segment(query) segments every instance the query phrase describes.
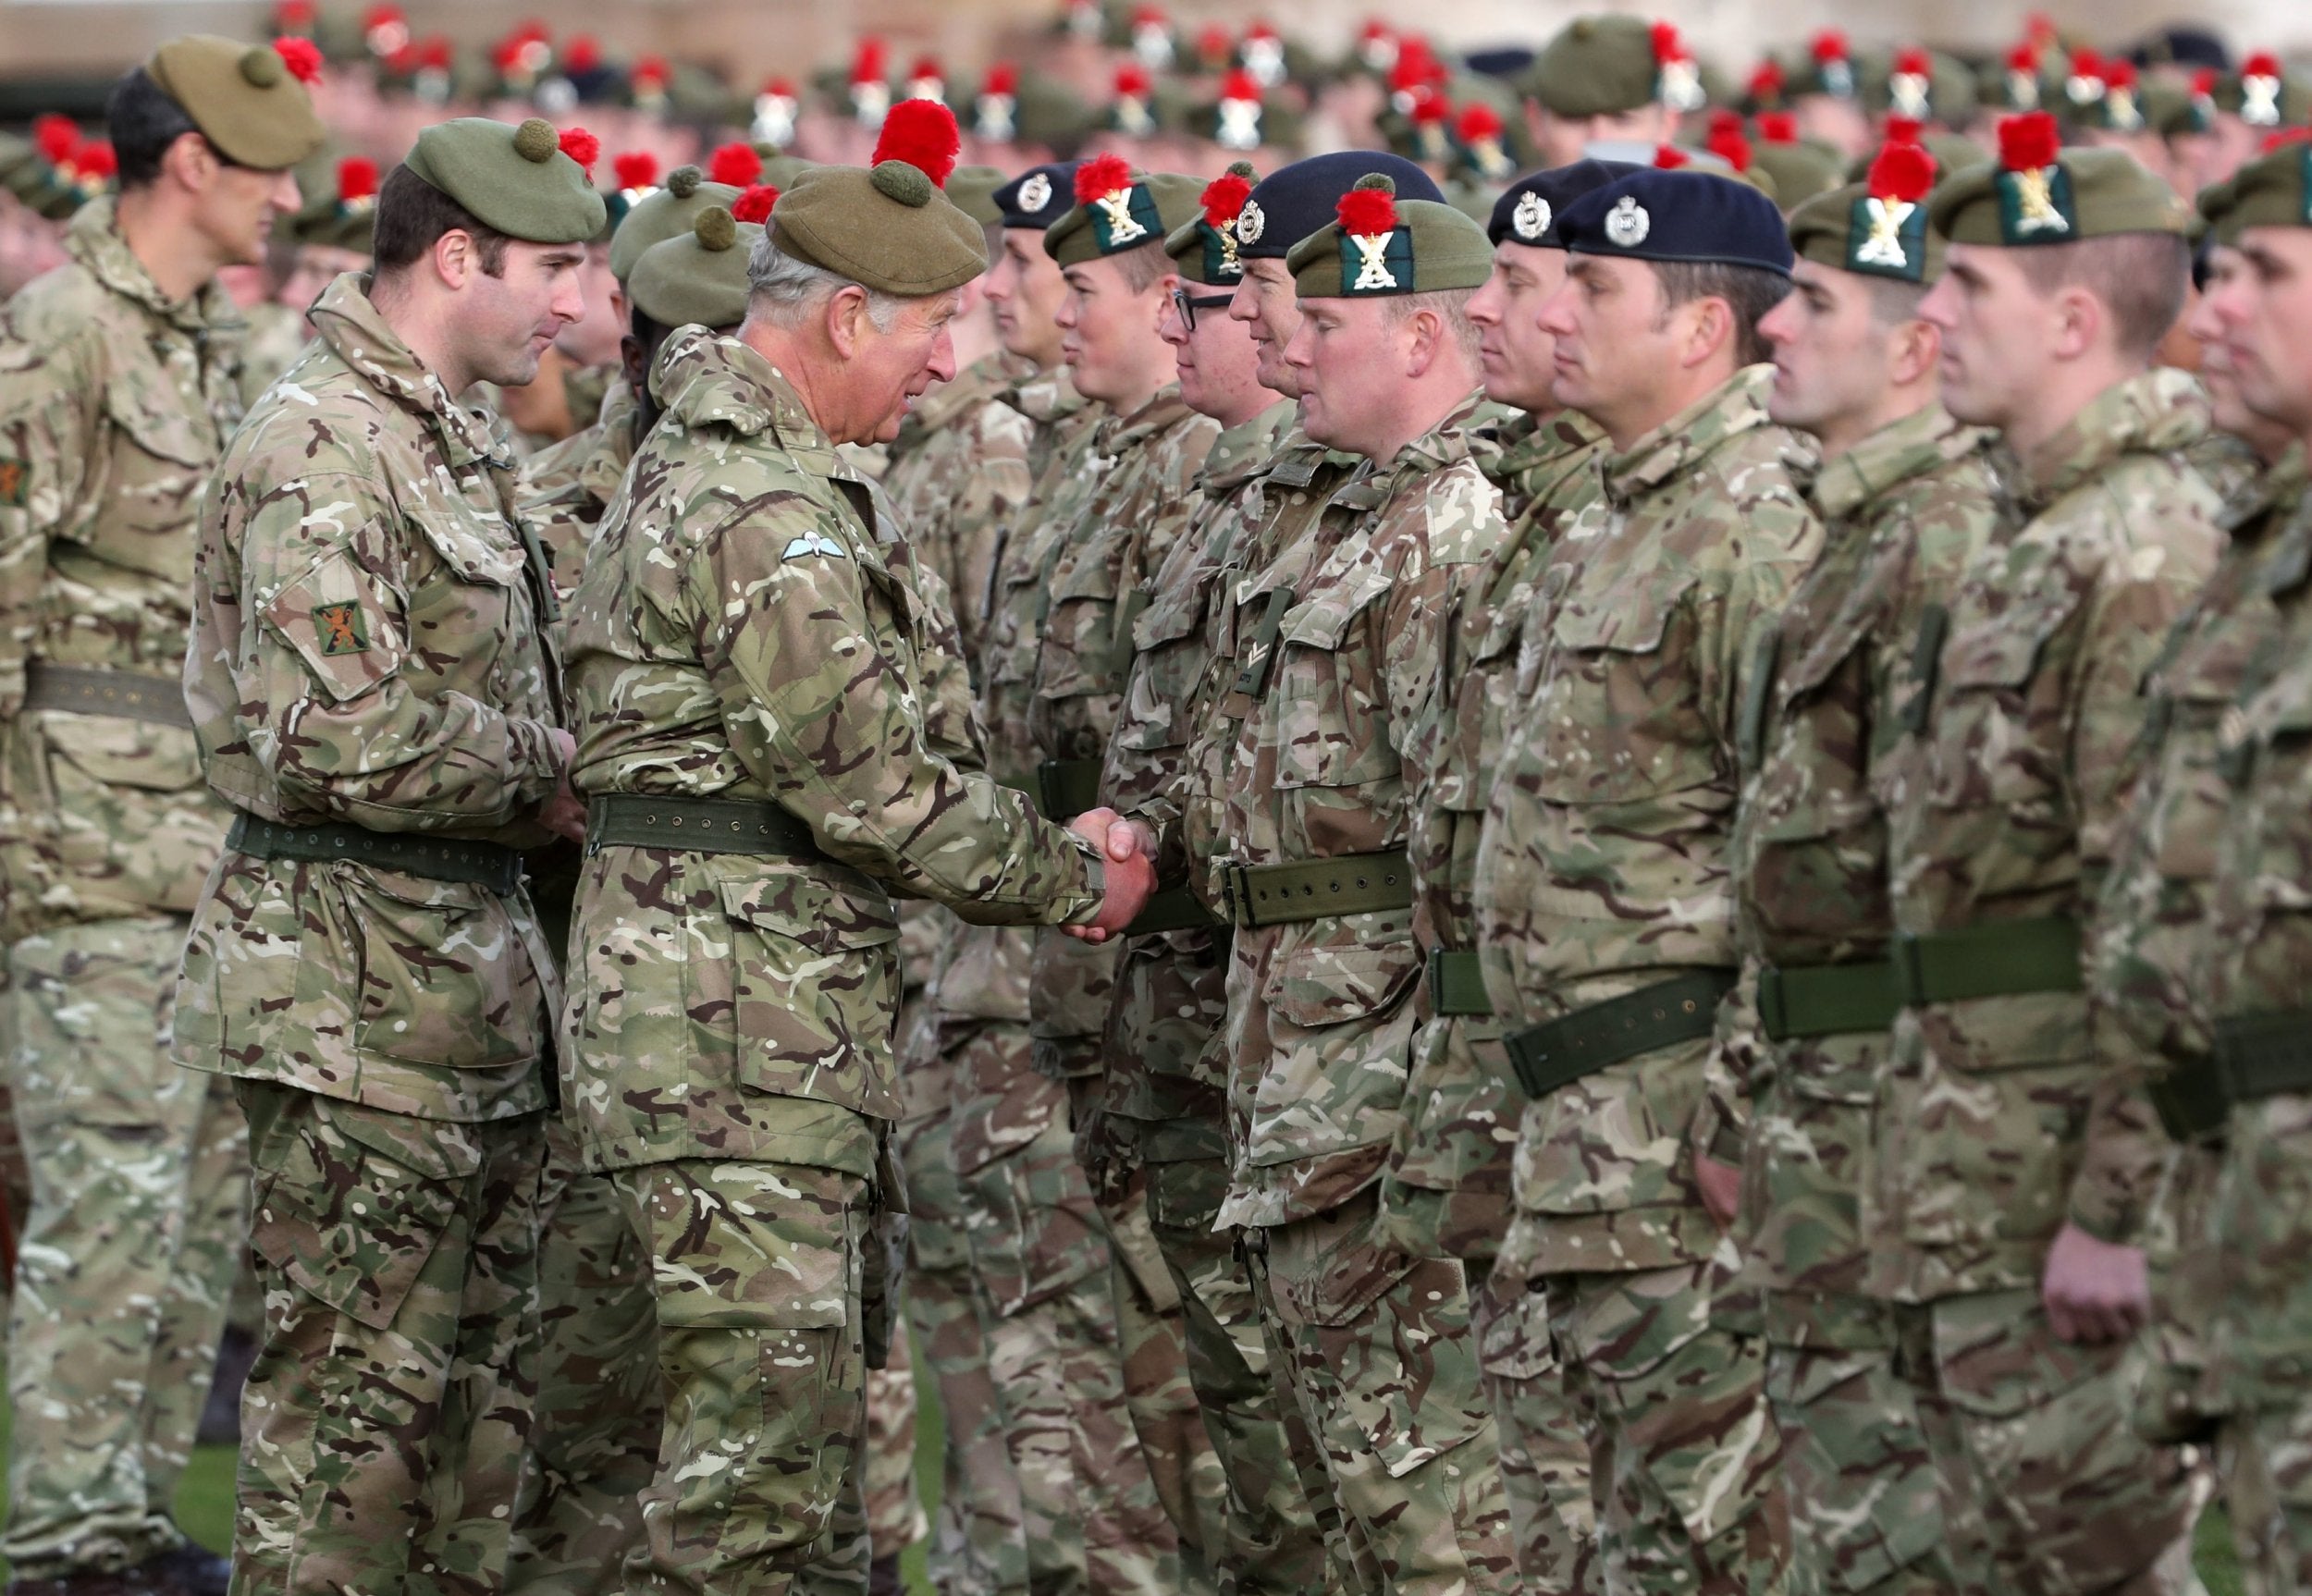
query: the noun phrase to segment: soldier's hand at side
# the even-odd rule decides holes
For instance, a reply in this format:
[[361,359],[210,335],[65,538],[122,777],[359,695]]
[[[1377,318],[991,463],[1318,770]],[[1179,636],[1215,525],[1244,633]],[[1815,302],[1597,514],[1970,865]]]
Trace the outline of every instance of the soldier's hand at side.
[[1154,869],[1138,829],[1109,809],[1100,808],[1076,816],[1069,829],[1101,849],[1105,862],[1105,894],[1098,915],[1091,923],[1067,927],[1071,935],[1096,943],[1109,939],[1136,918],[1154,890]]
[[1740,1169],[1697,1153],[1694,1158],[1694,1175],[1703,1204],[1721,1230],[1730,1229],[1739,1211],[1741,1174]]
[[541,804],[537,816],[543,826],[570,841],[583,842],[586,829],[586,804],[574,793],[569,773],[577,749],[573,735],[558,728],[549,730],[550,743],[558,756],[561,774],[555,792]]
[[2076,1344],[2105,1344],[2130,1336],[2149,1319],[2149,1289],[2145,1252],[2139,1247],[2106,1243],[2067,1222],[2050,1248],[2043,1276],[2042,1297],[2052,1328],[2060,1339]]

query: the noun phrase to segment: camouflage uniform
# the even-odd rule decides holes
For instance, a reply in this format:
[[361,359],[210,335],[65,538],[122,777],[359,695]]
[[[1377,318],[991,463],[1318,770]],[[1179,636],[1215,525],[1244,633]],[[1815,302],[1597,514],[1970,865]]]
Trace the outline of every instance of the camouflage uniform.
[[313,337],[302,309],[264,301],[244,308],[240,313],[248,329],[241,342],[238,386],[244,407],[253,406],[261,395],[295,362]]
[[596,423],[524,460],[518,473],[519,504],[524,521],[530,524],[547,556],[558,598],[565,600],[574,593],[583,573],[586,550],[620,485],[638,442],[634,424],[639,401],[622,378],[608,387]]
[[[1472,960],[1471,875],[1484,805],[1497,767],[1516,682],[1517,643],[1539,573],[1566,519],[1594,496],[1603,433],[1585,418],[1568,412],[1540,420],[1523,416],[1498,430],[1502,448],[1479,461],[1499,489],[1513,529],[1454,616],[1446,663],[1431,720],[1417,730],[1410,854],[1419,885],[1414,932],[1423,947],[1459,961]],[[1406,1118],[1381,1196],[1384,1224],[1408,1251],[1452,1254],[1488,1274],[1509,1220],[1511,1158],[1522,1102],[1501,1050],[1500,1026],[1482,1008],[1482,988],[1446,1004],[1434,985],[1424,980]],[[1545,1323],[1528,1318],[1523,1287],[1505,1292],[1488,1282],[1479,1288],[1475,1307],[1481,1367],[1496,1423],[1519,1571],[1531,1590],[1580,1596],[1594,1590],[1595,1515],[1590,1501],[1588,1441],[1565,1393]]]
[[2102,1223],[2121,1234],[2139,1234],[2151,1258],[2156,1304],[2151,1343],[2156,1358],[2135,1404],[2138,1430],[2172,1443],[2203,1439],[2226,1406],[2207,1365],[2207,1323],[2224,1291],[2221,1246],[2209,1228],[2210,1206],[2220,1164],[2221,1110],[2208,1009],[2207,898],[2232,795],[2218,761],[2224,712],[2269,675],[2279,617],[2267,588],[2267,562],[2290,546],[2281,535],[2304,496],[2305,457],[2295,449],[2268,473],[2233,485],[2217,522],[2229,537],[2214,575],[2176,624],[2146,678],[2146,774],[2135,792],[2097,904],[2091,986],[2097,1046],[2144,1076],[2175,1145],[2171,1152],[2104,1167],[2124,1176],[2158,1176],[2151,1192],[2123,1183],[2087,1197]]
[[873,490],[849,473],[781,374],[745,343],[695,330],[676,335],[652,376],[666,412],[599,533],[571,620],[572,683],[583,742],[575,780],[590,795],[752,801],[807,827],[809,839],[761,855],[598,843],[590,852],[577,912],[564,1093],[588,1168],[609,1171],[652,1257],[669,1431],[644,1506],[649,1554],[629,1589],[704,1590],[864,1579],[867,1556],[857,1465],[869,1320],[889,1307],[880,1209],[900,1196],[889,1131],[901,1108],[888,1049],[898,993],[897,926],[883,879],[994,921],[1089,917],[1101,884],[1098,860],[982,776],[962,774],[942,752],[971,733],[955,717],[952,632],[924,594]]
[[1739,742],[1747,778],[1730,849],[1739,934],[1751,981],[1765,980],[1774,1000],[1768,1026],[1749,1002],[1721,1013],[1721,1049],[1752,1059],[1739,1235],[1745,1254],[1744,1283],[1763,1290],[1769,1393],[1784,1442],[1793,1596],[1846,1591],[1926,1596],[1962,1582],[1946,1564],[1936,1482],[1910,1391],[1894,1374],[1892,1314],[1860,1291],[1867,1258],[1856,1220],[1874,1075],[1886,1053],[1893,1014],[1826,1017],[1780,1001],[1787,972],[1831,965],[1883,967],[1890,937],[1883,820],[1871,801],[1873,770],[1903,734],[1902,711],[1918,687],[1909,658],[1926,605],[1947,603],[1968,562],[2001,531],[1986,433],[1962,426],[1934,404],[1874,433],[1823,466],[1808,494],[1826,530],[1825,552],[1765,635]]
[[1777,1442],[1763,1393],[1763,1351],[1724,1311],[1714,1277],[1733,1254],[1703,1204],[1691,1174],[1703,1106],[1711,988],[1736,963],[1725,858],[1736,795],[1735,724],[1752,643],[1817,552],[1821,530],[1790,479],[1808,453],[1764,412],[1767,371],[1752,367],[1602,464],[1602,492],[1565,525],[1523,630],[1513,713],[1480,841],[1473,900],[1485,986],[1496,1017],[1509,1037],[1675,980],[1691,983],[1675,1004],[1687,1025],[1647,1049],[1568,1079],[1524,1108],[1514,1167],[1515,1218],[1494,1270],[1527,1345],[1538,1344],[1543,1320],[1591,1444],[1605,1588],[1748,1590],[1779,1578],[1785,1543]]
[[486,1590],[501,1582],[529,1417],[537,1328],[535,1234],[553,968],[510,853],[544,837],[531,814],[558,789],[560,699],[542,620],[551,608],[543,569],[513,532],[510,465],[487,418],[456,405],[348,275],[315,304],[319,338],[235,435],[204,507],[195,573],[195,641],[185,684],[210,788],[253,817],[301,836],[343,821],[375,830],[380,853],[413,855],[405,870],[346,852],[291,854],[253,836],[226,852],[197,909],[178,986],[174,1056],[186,1067],[236,1078],[256,1172],[252,1244],[266,1300],[266,1338],[244,1400],[235,1589]]
[[2118,845],[2127,794],[2143,765],[2141,684],[2167,631],[2214,564],[2213,497],[2177,452],[2206,429],[2206,401],[2186,374],[2160,370],[2114,385],[2016,469],[2014,492],[2026,523],[1970,567],[1947,611],[1923,620],[1918,646],[1936,665],[1906,714],[1912,733],[1881,769],[1895,927],[1903,939],[1900,1014],[1875,1092],[1875,1126],[1861,1211],[1869,1294],[1896,1304],[1897,1368],[1913,1388],[1944,1499],[1946,1533],[1961,1558],[1977,1558],[1984,1590],[2084,1591],[2160,1587],[2189,1576],[2183,1541],[2196,1494],[2185,1455],[2144,1445],[2127,1425],[2137,1372],[2129,1344],[2071,1344],[2053,1334],[2039,1299],[2048,1247],[2067,1220],[2109,1240],[2132,1239],[2110,1194],[2146,1190],[2155,1160],[2136,1059],[2107,1057],[2094,1041],[2081,980],[2080,926]]
[[[1516,1581],[1494,1428],[1478,1377],[1470,1286],[1459,1258],[1406,1250],[1383,1225],[1377,1187],[1404,1120],[1420,962],[1406,896],[1396,905],[1251,926],[1238,914],[1227,987],[1232,1182],[1217,1222],[1247,1227],[1253,1281],[1276,1357],[1322,1451],[1359,1578],[1371,1590],[1410,1592],[1506,1589]],[[1461,595],[1506,534],[1496,494],[1470,457],[1474,399],[1387,461],[1369,464],[1332,495],[1317,529],[1238,590],[1238,615],[1262,613],[1274,654],[1261,660],[1226,788],[1227,870],[1340,859],[1344,880],[1403,876],[1408,805],[1404,767],[1444,669],[1445,628]]]
[[[228,816],[203,790],[179,684],[189,640],[198,494],[243,409],[236,387],[240,319],[218,285],[171,303],[126,244],[108,199],[82,208],[65,237],[68,260],[10,301],[0,353],[0,924],[8,939],[6,1073],[30,1165],[31,1205],[17,1213],[20,1248],[6,1361],[15,1418],[4,1553],[19,1577],[121,1568],[180,1544],[171,1505],[204,1399],[239,1255],[246,1197],[246,1135],[227,1087],[182,1075],[166,1063],[171,995],[189,914],[220,847]],[[123,694],[141,698],[143,708],[108,709]]]
[[2221,764],[2232,796],[2207,896],[2213,910],[2194,974],[2214,1024],[2216,1051],[2232,1098],[2208,1230],[2223,1269],[2210,1338],[2210,1381],[2223,1407],[2229,1504],[2245,1588],[2257,1596],[2312,1590],[2312,1390],[2304,1352],[2312,1312],[2306,1263],[2306,1172],[2312,1169],[2312,1099],[2302,1062],[2305,971],[2312,965],[2312,924],[2305,884],[2312,879],[2312,678],[2306,644],[2312,590],[2312,522],[2297,462],[2273,496],[2271,551],[2257,582],[2279,615],[2276,635],[2239,706],[2224,715]]

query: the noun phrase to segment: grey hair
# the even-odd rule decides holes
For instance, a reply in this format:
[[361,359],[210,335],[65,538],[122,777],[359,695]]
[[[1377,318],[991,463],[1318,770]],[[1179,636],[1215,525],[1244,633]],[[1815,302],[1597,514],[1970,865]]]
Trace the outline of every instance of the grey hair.
[[1384,324],[1396,328],[1423,310],[1437,315],[1444,324],[1448,340],[1471,361],[1479,359],[1481,330],[1470,318],[1466,310],[1474,289],[1437,289],[1384,299]]
[[864,285],[782,251],[777,246],[775,227],[767,227],[751,247],[748,261],[750,311],[773,325],[790,329],[799,325],[810,310],[846,287],[858,287],[865,295],[868,318],[879,333],[890,333],[906,300]]

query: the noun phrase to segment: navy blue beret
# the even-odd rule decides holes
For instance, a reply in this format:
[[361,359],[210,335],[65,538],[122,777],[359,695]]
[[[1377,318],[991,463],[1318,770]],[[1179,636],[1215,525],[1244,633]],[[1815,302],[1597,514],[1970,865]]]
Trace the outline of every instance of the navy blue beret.
[[1075,176],[1080,162],[1069,161],[1037,166],[994,191],[992,201],[1002,213],[1004,227],[1043,231],[1076,207]]
[[1755,189],[1737,179],[1688,169],[1643,169],[1580,197],[1556,219],[1563,246],[1573,252],[1667,263],[1704,263],[1752,267],[1789,276],[1794,260],[1785,222],[1774,203]]
[[1238,215],[1237,232],[1240,258],[1284,260],[1295,244],[1336,221],[1336,204],[1365,175],[1381,174],[1394,179],[1396,199],[1443,202],[1444,196],[1429,175],[1415,163],[1386,153],[1347,151],[1303,159],[1278,168],[1256,186]]
[[1565,247],[1556,228],[1557,218],[1574,201],[1627,175],[1646,169],[1631,163],[1584,158],[1565,166],[1529,173],[1516,178],[1495,203],[1486,228],[1494,245],[1507,241],[1532,247],[1560,249]]

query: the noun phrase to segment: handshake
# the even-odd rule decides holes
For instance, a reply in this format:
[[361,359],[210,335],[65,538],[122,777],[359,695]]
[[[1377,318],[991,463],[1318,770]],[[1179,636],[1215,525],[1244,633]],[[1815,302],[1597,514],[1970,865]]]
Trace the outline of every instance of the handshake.
[[1069,935],[1092,943],[1101,943],[1117,935],[1138,916],[1154,891],[1157,840],[1145,824],[1127,820],[1105,807],[1084,812],[1070,822],[1068,829],[1100,850],[1105,862],[1105,893],[1098,915],[1089,923],[1064,927]]

